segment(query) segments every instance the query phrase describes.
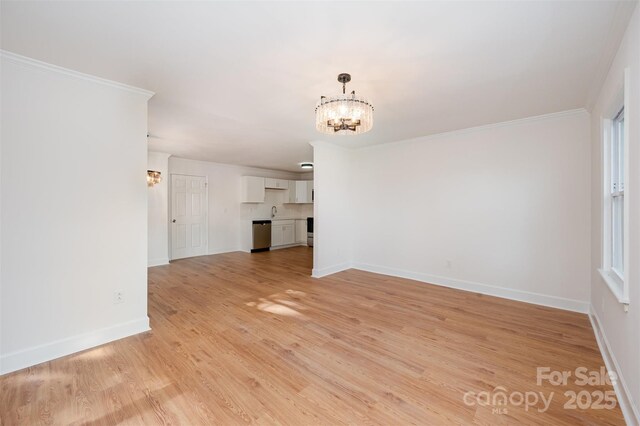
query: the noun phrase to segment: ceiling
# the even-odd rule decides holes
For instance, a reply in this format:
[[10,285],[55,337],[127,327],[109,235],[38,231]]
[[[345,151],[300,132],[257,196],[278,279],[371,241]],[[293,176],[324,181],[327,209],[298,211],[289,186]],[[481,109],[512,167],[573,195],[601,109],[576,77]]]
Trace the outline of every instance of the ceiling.
[[[1,48],[67,68],[155,91],[149,105],[149,149],[194,159],[294,171],[302,161],[313,160],[309,141],[324,140],[355,147],[391,142],[426,135],[587,106],[592,92],[605,73],[636,2],[591,1],[429,2],[144,2],[1,1]],[[341,88],[335,77],[342,71],[353,74],[348,88],[369,99],[375,107],[374,129],[360,136],[331,136],[315,132],[314,107],[320,95],[338,94]]]

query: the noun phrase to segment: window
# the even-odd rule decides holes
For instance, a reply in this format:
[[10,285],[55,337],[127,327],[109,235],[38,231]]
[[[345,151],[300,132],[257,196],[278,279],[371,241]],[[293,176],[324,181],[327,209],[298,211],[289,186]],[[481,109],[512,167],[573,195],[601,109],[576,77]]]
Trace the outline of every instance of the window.
[[624,109],[622,109],[612,121],[611,136],[610,168],[611,174],[610,178],[611,214],[611,227],[610,231],[611,239],[611,256],[610,263],[611,269],[622,282],[624,277],[624,178]]
[[617,298],[619,302],[628,305],[628,287],[625,282],[625,263],[624,259],[625,241],[625,152],[625,134],[625,119],[624,108],[620,108],[613,118],[603,121],[605,146],[604,169],[605,194],[603,218],[604,241],[603,254],[603,266],[600,272],[605,282]]

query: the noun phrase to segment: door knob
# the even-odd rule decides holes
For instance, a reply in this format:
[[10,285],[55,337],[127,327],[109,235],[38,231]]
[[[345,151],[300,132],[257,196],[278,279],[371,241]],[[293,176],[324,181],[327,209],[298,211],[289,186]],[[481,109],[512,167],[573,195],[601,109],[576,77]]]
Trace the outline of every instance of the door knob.
[[171,221],[174,223],[177,221],[174,219]]

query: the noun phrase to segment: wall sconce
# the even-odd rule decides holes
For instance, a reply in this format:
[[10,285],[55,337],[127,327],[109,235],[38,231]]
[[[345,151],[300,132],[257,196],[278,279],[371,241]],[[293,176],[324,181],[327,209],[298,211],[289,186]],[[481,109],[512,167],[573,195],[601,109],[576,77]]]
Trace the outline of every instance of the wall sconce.
[[149,187],[151,187],[161,182],[162,178],[161,177],[161,172],[157,171],[149,170],[147,170],[147,182]]

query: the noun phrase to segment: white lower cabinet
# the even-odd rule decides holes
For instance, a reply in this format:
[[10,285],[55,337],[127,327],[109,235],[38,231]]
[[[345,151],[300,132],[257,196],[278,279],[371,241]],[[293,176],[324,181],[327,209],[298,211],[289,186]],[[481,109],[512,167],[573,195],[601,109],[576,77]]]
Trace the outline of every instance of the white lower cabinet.
[[292,223],[287,225],[283,225],[283,244],[294,244],[295,242],[295,230],[294,223]]
[[307,239],[307,223],[306,219],[295,220],[296,224],[296,232],[295,230],[296,243],[306,243]]
[[272,237],[271,246],[274,247],[295,244],[296,240],[295,231],[295,220],[282,220],[280,221],[272,221]]
[[272,224],[272,230],[271,247],[275,247],[283,245],[283,225],[276,225]]

